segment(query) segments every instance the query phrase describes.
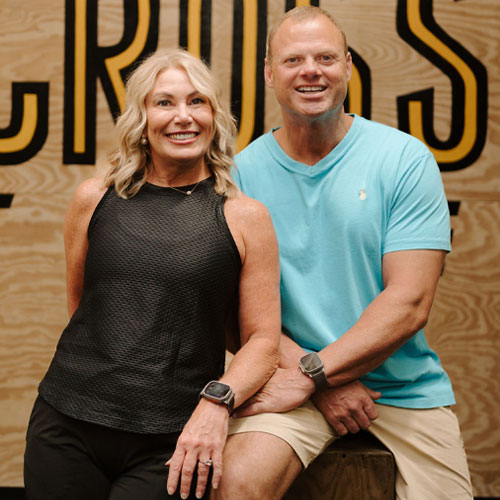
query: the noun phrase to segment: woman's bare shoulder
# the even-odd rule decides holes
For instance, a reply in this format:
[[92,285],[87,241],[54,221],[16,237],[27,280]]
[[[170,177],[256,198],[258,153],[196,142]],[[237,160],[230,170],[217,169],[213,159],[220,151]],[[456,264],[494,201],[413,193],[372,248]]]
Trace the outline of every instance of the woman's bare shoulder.
[[226,202],[226,210],[236,217],[242,218],[242,220],[253,224],[258,223],[267,223],[270,219],[270,215],[268,209],[259,201],[249,197],[243,193],[238,197],[229,198]]
[[259,201],[242,194],[238,197],[227,199],[225,212],[227,222],[240,251],[243,261],[249,250],[256,247],[268,248],[277,246],[274,228],[271,216],[266,206]]
[[98,177],[93,177],[82,182],[77,188],[70,203],[67,216],[69,217],[74,216],[82,217],[93,212],[104,195],[107,189],[102,178]]
[[96,207],[107,189],[103,179],[99,177],[92,177],[82,182],[77,188],[73,197],[72,204],[74,208],[78,208],[81,210],[87,210]]
[[103,196],[107,189],[107,187],[104,183],[104,179],[100,177],[92,177],[82,182],[75,191],[75,195],[83,201],[87,200],[91,202],[98,198],[100,199]]

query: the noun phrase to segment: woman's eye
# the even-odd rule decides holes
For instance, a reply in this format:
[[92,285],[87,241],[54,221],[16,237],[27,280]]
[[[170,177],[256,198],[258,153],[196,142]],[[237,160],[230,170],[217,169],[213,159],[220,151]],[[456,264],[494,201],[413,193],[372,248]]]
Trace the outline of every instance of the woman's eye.
[[196,105],[197,104],[205,104],[206,100],[202,97],[194,97],[191,102],[191,103]]
[[167,99],[162,99],[158,101],[157,100],[157,105],[160,106],[164,107],[165,106],[169,106],[171,103],[171,101]]

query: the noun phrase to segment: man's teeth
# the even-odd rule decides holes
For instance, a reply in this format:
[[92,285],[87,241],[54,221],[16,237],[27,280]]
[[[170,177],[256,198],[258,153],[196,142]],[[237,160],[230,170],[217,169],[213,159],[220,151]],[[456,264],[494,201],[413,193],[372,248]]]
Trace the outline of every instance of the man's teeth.
[[322,86],[306,86],[296,89],[300,92],[316,92],[324,90],[324,87]]
[[171,138],[175,140],[185,140],[194,138],[197,134],[193,132],[191,133],[177,133],[167,134],[169,138]]

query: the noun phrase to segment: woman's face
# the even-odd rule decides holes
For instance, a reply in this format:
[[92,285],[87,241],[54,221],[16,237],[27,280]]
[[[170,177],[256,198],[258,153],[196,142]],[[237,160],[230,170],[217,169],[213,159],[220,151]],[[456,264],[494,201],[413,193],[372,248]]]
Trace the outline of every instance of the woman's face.
[[207,97],[199,93],[193,86],[186,72],[179,68],[169,68],[160,72],[151,91],[147,96],[145,102],[147,123],[144,135],[148,138],[151,152],[152,162],[155,167],[192,167],[204,165],[204,157],[212,141],[214,132],[212,107]]

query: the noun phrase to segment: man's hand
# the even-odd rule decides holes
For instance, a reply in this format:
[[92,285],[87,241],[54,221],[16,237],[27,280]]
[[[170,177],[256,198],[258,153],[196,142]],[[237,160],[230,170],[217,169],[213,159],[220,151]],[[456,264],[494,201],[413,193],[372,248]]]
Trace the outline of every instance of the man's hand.
[[239,417],[248,416],[261,413],[270,412],[280,413],[285,412],[300,406],[309,399],[315,388],[313,380],[308,376],[303,374],[297,366],[296,368],[278,369],[267,383],[258,392],[235,411],[234,416]]
[[361,429],[368,429],[372,421],[378,417],[378,411],[373,401],[381,397],[381,393],[373,391],[357,380],[343,385],[324,390],[314,394],[311,399],[333,428],[337,435],[343,436],[349,433],[356,433]]

